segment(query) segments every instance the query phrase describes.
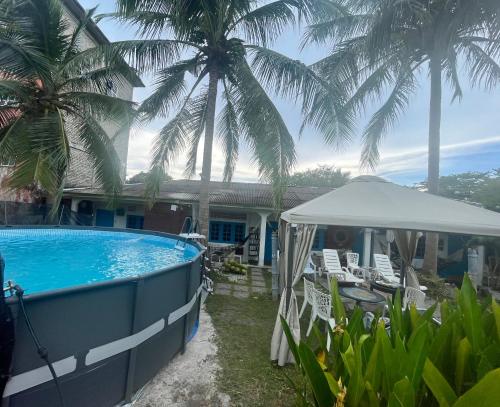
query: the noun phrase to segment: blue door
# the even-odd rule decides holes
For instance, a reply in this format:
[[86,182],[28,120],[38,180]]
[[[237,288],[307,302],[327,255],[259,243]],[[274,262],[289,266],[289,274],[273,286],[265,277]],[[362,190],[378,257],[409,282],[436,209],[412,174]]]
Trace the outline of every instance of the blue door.
[[268,265],[270,265],[272,261],[272,232],[278,229],[278,222],[268,222],[267,224],[266,231],[265,252],[264,259],[264,263]]
[[107,227],[113,227],[114,225],[114,211],[101,209],[97,209],[96,214],[96,226]]
[[139,229],[143,229],[144,223],[144,216],[134,215],[128,215],[127,218],[126,224],[126,228]]

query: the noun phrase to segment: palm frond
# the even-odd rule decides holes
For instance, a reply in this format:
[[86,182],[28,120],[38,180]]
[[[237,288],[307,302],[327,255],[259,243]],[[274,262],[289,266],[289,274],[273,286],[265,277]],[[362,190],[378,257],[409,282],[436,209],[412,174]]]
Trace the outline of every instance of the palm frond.
[[141,40],[135,40],[121,41],[88,49],[80,52],[67,62],[67,69],[71,69],[74,73],[78,68],[88,69],[89,66],[93,67],[101,65],[106,65],[113,64],[124,59],[128,64],[141,73],[144,72],[165,69],[178,58],[185,49],[197,45],[178,40],[152,39],[145,39]]
[[416,88],[416,80],[411,70],[402,68],[395,82],[395,86],[386,101],[374,114],[370,120],[363,134],[363,147],[361,155],[361,162],[363,166],[374,168],[379,159],[379,154],[378,147],[382,138],[386,133],[397,121],[408,105],[410,99]]
[[101,68],[93,68],[85,71],[71,72],[62,67],[62,76],[69,78],[59,84],[59,88],[62,92],[66,90],[77,91],[94,92],[104,94],[109,92],[109,85],[112,84],[118,89],[123,89],[134,80],[135,73],[131,68],[124,63],[119,63],[116,65],[111,65]]
[[218,121],[218,135],[223,148],[225,161],[223,173],[223,182],[230,182],[233,177],[239,153],[239,137],[238,116],[235,107],[235,102],[233,98],[232,93],[225,80],[222,85],[224,85],[223,96],[225,100],[225,105],[219,114]]
[[33,89],[27,84],[15,79],[1,78],[0,81],[0,94],[3,100],[8,101],[13,99],[17,100],[21,100],[26,99]]
[[136,117],[135,103],[131,101],[113,96],[92,92],[74,91],[60,94],[61,100],[68,108],[74,114],[83,116],[88,115],[99,121],[104,121],[109,120],[120,124],[125,122],[130,124]]
[[193,102],[192,96],[203,78],[201,75],[192,87],[175,117],[166,124],[155,139],[153,145],[151,152],[151,161],[148,176],[145,183],[145,195],[148,199],[150,206],[154,203],[159,192],[161,184],[164,180],[169,166],[175,159],[180,154],[185,150],[190,133],[194,127],[191,112]]
[[11,126],[4,135],[0,144],[0,156],[8,147],[8,152],[15,164],[6,184],[9,189],[20,189],[30,184],[35,183],[50,193],[56,193],[64,178],[69,164],[69,144],[61,112],[52,112],[33,120],[23,116]]
[[81,142],[91,161],[95,176],[96,183],[101,186],[112,202],[116,201],[122,190],[121,163],[113,143],[106,132],[98,121],[91,115],[82,116],[71,116],[75,124],[75,137]]
[[295,14],[291,6],[290,1],[282,0],[277,0],[262,6],[249,12],[239,19],[229,30],[234,28],[242,30],[248,41],[266,46],[273,42],[283,31],[285,27],[295,24]]
[[263,47],[255,46],[247,46],[252,57],[251,67],[259,79],[268,89],[272,89],[275,93],[283,97],[295,99],[302,95],[305,109],[310,105],[313,96],[322,85],[322,79],[317,76],[312,70],[303,63],[297,60],[293,60],[277,52]]
[[362,81],[345,106],[346,110],[353,112],[360,111],[364,111],[368,102],[378,102],[383,95],[385,88],[392,85],[394,82],[394,75],[396,77],[401,65],[400,55],[396,54],[390,58],[385,59],[376,66],[368,66],[364,69],[359,70],[357,74],[361,76]]
[[[14,162],[16,154],[15,149],[16,143],[23,140],[23,136],[26,134],[22,130],[24,119],[23,115],[19,114],[14,120],[10,121],[0,128],[0,162],[5,163],[10,163]],[[24,144],[26,145],[29,144],[29,141]],[[21,134],[21,137],[18,135]]]
[[448,51],[447,57],[444,62],[443,66],[446,77],[451,86],[453,90],[452,102],[456,99],[461,100],[463,96],[462,88],[461,88],[459,76],[457,66],[457,54],[453,48]]
[[8,106],[0,106],[0,129],[3,129],[9,126],[21,115],[21,111],[16,107],[12,107],[7,105]]
[[150,37],[148,38],[156,37],[165,32],[169,29],[173,15],[163,12],[147,10],[138,10],[125,14],[118,12],[108,13],[97,15],[95,19],[97,23],[103,19],[111,18],[118,21],[123,24],[127,24],[138,28],[136,34],[141,37]]
[[271,100],[253,74],[246,61],[241,61],[234,73],[236,78],[232,81],[235,106],[242,134],[253,151],[253,158],[258,164],[259,173],[260,177],[274,185],[276,205],[280,206],[281,196],[286,180],[296,161],[294,142],[280,114]]
[[187,108],[189,112],[190,118],[189,123],[187,123],[186,130],[190,134],[187,141],[188,149],[188,154],[184,174],[185,177],[189,179],[196,173],[197,158],[199,143],[205,129],[206,121],[206,112],[208,96],[208,91],[206,88],[204,91],[190,102]]
[[64,56],[63,61],[68,59],[72,56],[78,53],[79,49],[79,43],[80,37],[89,23],[91,22],[97,8],[97,5],[96,7],[89,9],[81,20],[79,20],[76,27],[73,31],[69,42],[65,51],[65,55]]
[[328,43],[332,45],[362,34],[363,34],[367,26],[373,18],[373,16],[368,14],[358,15],[342,14],[340,15],[328,20],[309,25],[305,31],[301,47],[303,48],[309,44],[324,44]]
[[461,41],[461,46],[466,59],[466,68],[468,69],[472,85],[474,86],[483,85],[485,89],[492,89],[500,83],[500,64],[480,46],[470,41]]
[[[146,120],[152,120],[158,116],[163,117],[167,117],[171,108],[175,105],[180,103],[181,99],[185,92],[185,73],[194,71],[197,67],[199,63],[197,57],[192,59],[181,61],[157,73],[157,78],[155,84],[155,89],[151,95],[141,103],[140,111],[144,116]],[[207,74],[204,73],[199,76],[203,77]]]
[[49,61],[32,43],[30,37],[15,31],[7,30],[0,30],[0,65],[3,71],[15,76],[21,79],[26,78],[31,78],[36,75],[46,81],[50,76],[51,65]]
[[188,109],[184,107],[178,112],[176,116],[163,127],[157,137],[155,138],[151,152],[151,162],[145,184],[145,195],[151,204],[155,201],[159,192],[161,183],[165,178],[169,165],[174,161],[177,156],[185,150],[189,134],[186,128],[189,117],[189,113]]

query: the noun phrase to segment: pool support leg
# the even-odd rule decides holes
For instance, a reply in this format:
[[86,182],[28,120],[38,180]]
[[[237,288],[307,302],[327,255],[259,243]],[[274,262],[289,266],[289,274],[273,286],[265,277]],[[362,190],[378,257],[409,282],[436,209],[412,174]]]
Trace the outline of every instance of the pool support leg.
[[[189,335],[187,331],[188,329],[188,320],[189,312],[184,315],[183,320],[183,339],[181,351],[181,354],[184,354],[186,349],[187,339]],[[188,273],[186,273],[186,286],[185,303],[189,302],[191,298],[190,289],[191,278],[192,268],[194,265],[193,263]]]
[[[127,403],[131,402],[132,397],[134,393],[134,379],[136,366],[137,356],[137,347],[135,347],[130,350],[128,363],[126,384],[125,401]],[[138,320],[139,308],[144,294],[144,280],[139,278],[135,283],[134,309],[133,320],[132,324],[131,335],[132,335],[138,332],[139,321]]]

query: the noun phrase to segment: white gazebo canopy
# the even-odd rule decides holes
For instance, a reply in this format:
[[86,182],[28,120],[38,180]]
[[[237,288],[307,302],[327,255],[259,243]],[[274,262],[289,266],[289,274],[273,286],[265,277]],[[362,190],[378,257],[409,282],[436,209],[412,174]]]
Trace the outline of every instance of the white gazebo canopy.
[[294,208],[282,213],[281,218],[289,223],[364,227],[373,228],[411,230],[489,236],[500,236],[500,214],[479,207],[426,193],[395,184],[374,176],[361,176],[354,179],[346,185]]
[[[307,257],[311,249],[317,225],[349,226],[354,227],[387,229],[396,231],[396,240],[403,261],[410,265],[418,239],[418,232],[436,232],[486,236],[500,236],[500,214],[468,204],[422,192],[395,184],[374,176],[361,176],[354,179],[346,185],[308,202],[282,213],[281,231],[284,235],[284,249],[293,252],[280,257],[280,270],[285,271],[285,284],[274,329],[271,347],[271,360],[277,360],[280,365],[293,361],[286,339],[281,326],[280,316],[285,318],[296,342],[300,339],[300,327],[296,295],[293,287],[300,281]],[[295,247],[290,246],[292,224],[297,224]]]

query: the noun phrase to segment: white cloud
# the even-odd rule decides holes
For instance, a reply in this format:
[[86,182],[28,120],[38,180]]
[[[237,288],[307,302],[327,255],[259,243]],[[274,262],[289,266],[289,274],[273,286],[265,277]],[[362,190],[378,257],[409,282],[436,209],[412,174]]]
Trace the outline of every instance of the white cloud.
[[[309,159],[302,159],[296,167],[297,171],[316,167],[321,164],[333,165],[346,171],[350,171],[352,175],[367,174],[376,174],[390,178],[397,175],[421,172],[425,174],[427,166],[427,145],[421,145],[416,147],[402,148],[383,148],[381,154],[381,160],[375,171],[361,170],[359,166],[359,150],[346,151],[333,155],[326,148],[311,154],[305,154]],[[146,129],[132,129],[129,145],[127,176],[131,176],[141,171],[147,170],[149,164],[151,147],[153,140],[157,133]],[[441,149],[442,167],[446,166],[446,160],[455,157],[462,156],[500,142],[500,136],[478,139],[443,145]],[[247,150],[243,148],[237,164],[234,180],[252,182],[258,181],[258,170]],[[213,151],[212,178],[221,180],[224,166],[223,150],[218,146],[216,139]],[[169,174],[175,178],[184,178],[184,169],[188,154],[182,153],[170,167]],[[201,171],[203,140],[201,140],[197,161],[197,175],[193,178],[198,179]],[[307,145],[299,145],[299,149],[306,149]]]
[[[142,171],[147,171],[149,166],[153,141],[158,132],[140,128],[134,128],[131,132],[129,143],[127,170],[127,177],[130,177]],[[253,182],[258,179],[258,171],[251,161],[250,157],[243,151],[237,164],[234,179],[236,181],[242,181]],[[224,164],[224,157],[222,149],[218,148],[217,141],[215,141],[213,151],[212,174],[212,179],[222,179]],[[187,160],[187,152],[184,152],[173,162],[168,172],[172,177],[177,179],[184,178],[184,174],[185,164]],[[196,174],[192,179],[198,179],[201,172],[203,145],[203,138],[200,142],[197,158],[197,167]]]

